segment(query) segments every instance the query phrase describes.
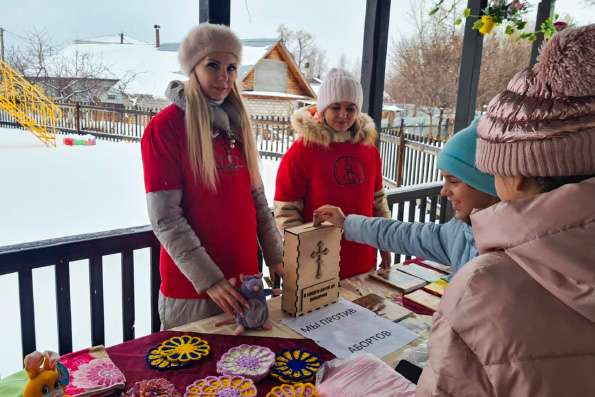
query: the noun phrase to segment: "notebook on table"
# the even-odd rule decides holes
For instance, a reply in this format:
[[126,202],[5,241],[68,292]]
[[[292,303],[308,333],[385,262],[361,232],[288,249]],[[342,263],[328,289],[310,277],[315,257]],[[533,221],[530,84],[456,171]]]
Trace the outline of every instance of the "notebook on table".
[[396,322],[408,316],[412,313],[410,310],[379,295],[371,293],[354,300],[353,302],[367,309],[372,311],[378,315],[391,321]]
[[445,277],[445,274],[420,265],[415,263],[408,263],[410,264],[397,265],[396,269],[402,272],[404,272],[430,283],[438,280]]
[[389,269],[380,269],[370,274],[370,277],[395,287],[405,293],[407,293],[423,287],[428,283],[420,278],[415,276],[398,270],[393,267]]
[[423,290],[417,290],[409,294],[406,294],[403,298],[403,302],[404,306],[419,314],[433,314],[438,308],[440,301],[439,297]]
[[445,279],[441,279],[429,284],[428,284],[423,287],[423,289],[431,293],[440,297],[442,297],[446,288],[448,287],[448,283]]
[[403,262],[404,265],[415,264],[437,271],[446,275],[451,275],[451,266],[442,264],[437,262],[417,257],[417,258],[410,259]]
[[423,259],[425,260],[421,260],[421,264],[434,269],[442,272],[446,274],[450,274],[451,272],[451,267],[450,265],[446,265],[433,261],[427,260]]

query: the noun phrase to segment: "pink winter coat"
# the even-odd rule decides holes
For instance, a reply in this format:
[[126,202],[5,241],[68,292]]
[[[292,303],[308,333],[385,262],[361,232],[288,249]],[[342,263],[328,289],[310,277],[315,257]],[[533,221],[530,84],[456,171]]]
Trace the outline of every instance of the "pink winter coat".
[[582,183],[568,185],[530,199],[501,203],[472,215],[473,230],[480,255],[464,266],[452,281],[443,298],[435,317],[430,338],[429,361],[421,376],[417,391],[418,396],[595,396],[595,177]]

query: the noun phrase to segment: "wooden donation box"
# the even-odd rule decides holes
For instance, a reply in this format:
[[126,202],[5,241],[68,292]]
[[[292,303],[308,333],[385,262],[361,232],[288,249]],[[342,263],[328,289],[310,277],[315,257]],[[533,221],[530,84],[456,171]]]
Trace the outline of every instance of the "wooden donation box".
[[283,262],[284,268],[282,306],[283,311],[294,316],[299,316],[337,301],[339,296],[339,277],[341,232],[339,228],[326,223],[316,226],[311,223],[285,229]]

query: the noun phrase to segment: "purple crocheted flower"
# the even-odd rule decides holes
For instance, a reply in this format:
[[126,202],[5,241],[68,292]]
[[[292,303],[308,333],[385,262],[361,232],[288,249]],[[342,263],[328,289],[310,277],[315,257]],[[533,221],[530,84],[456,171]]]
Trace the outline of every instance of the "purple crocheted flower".
[[82,364],[74,373],[72,382],[73,386],[84,389],[91,389],[101,387],[108,387],[120,383],[125,384],[125,379],[122,373],[109,358],[99,358],[92,360],[86,364]]
[[256,382],[267,376],[275,360],[275,353],[268,348],[261,346],[243,344],[232,348],[222,355],[217,364],[217,373],[224,375],[240,375],[251,379]]

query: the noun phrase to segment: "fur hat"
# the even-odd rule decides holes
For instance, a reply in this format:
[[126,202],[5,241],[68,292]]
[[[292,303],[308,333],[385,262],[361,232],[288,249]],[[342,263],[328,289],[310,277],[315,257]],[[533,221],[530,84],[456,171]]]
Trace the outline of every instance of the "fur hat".
[[205,23],[201,23],[189,32],[181,44],[178,53],[179,62],[183,72],[189,76],[196,65],[205,57],[209,54],[215,52],[225,52],[233,54],[238,60],[238,64],[241,62],[242,44],[238,37],[232,32],[230,28],[224,25]]
[[576,29],[568,29],[556,34],[542,47],[538,63],[533,68],[517,73],[508,84],[507,89],[496,96],[490,103],[486,113],[479,122],[476,164],[479,169],[490,174],[505,176],[558,176],[589,175],[595,173],[595,23]]
[[361,83],[353,76],[348,72],[342,69],[334,68],[330,70],[322,84],[318,95],[317,106],[318,111],[321,113],[331,104],[337,102],[350,102],[355,104],[360,112],[363,100],[363,95]]

